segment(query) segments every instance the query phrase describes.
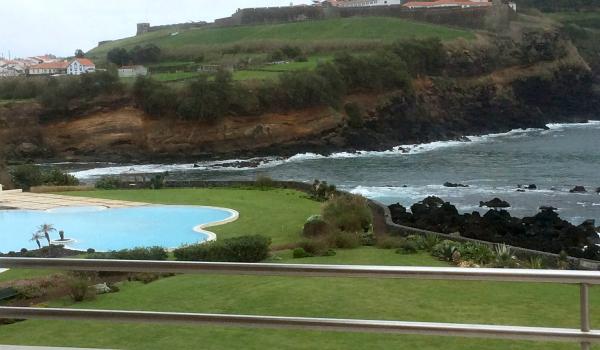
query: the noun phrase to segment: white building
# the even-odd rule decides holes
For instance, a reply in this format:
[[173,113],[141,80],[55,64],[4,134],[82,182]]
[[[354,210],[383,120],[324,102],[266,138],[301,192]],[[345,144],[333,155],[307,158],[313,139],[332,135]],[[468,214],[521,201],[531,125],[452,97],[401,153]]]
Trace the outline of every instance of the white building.
[[65,61],[54,62],[44,63],[36,65],[29,67],[29,75],[55,75],[66,74],[69,66],[69,62]]
[[68,65],[67,70],[67,75],[78,75],[95,72],[96,70],[95,64],[90,60],[86,58],[76,58]]
[[343,7],[361,7],[382,6],[397,5],[401,5],[406,0],[338,0],[336,1],[331,1],[332,6]]
[[140,65],[134,65],[132,66],[125,66],[121,67],[118,69],[118,73],[119,77],[124,78],[142,76],[146,76],[148,73],[148,68],[145,67]]

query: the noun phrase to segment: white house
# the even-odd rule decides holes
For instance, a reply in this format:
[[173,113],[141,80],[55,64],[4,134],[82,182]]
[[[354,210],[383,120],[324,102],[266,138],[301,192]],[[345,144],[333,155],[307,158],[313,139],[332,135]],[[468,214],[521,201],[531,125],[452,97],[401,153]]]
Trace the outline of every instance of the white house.
[[76,58],[68,65],[67,70],[67,75],[78,75],[95,72],[96,70],[95,64],[90,60],[86,58]]
[[332,6],[341,7],[364,7],[379,6],[402,5],[405,0],[339,0],[335,1],[331,1]]
[[148,73],[148,68],[145,67],[141,65],[135,65],[131,66],[125,66],[121,67],[118,69],[118,73],[119,77],[126,78],[131,77],[142,76],[146,76]]
[[69,66],[69,62],[65,61],[60,61],[56,62],[43,63],[29,67],[29,75],[47,75],[66,74]]

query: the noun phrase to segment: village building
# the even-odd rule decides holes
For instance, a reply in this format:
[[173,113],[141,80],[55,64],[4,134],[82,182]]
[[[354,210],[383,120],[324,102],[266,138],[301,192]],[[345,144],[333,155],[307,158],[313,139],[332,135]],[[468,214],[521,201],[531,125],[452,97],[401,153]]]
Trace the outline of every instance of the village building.
[[332,6],[337,7],[366,7],[379,6],[402,5],[406,0],[331,0],[327,2]]
[[484,7],[489,7],[493,6],[492,2],[487,0],[439,0],[435,1],[422,2],[418,1],[410,1],[402,5],[407,8],[414,9],[441,8],[461,8]]
[[144,66],[140,65],[134,65],[130,66],[125,66],[121,67],[118,69],[118,73],[119,77],[124,78],[135,77],[140,76],[144,76],[148,75],[148,68]]
[[90,60],[86,58],[76,58],[68,65],[66,73],[69,75],[78,75],[95,72],[96,70],[95,64]]
[[67,74],[67,69],[69,66],[69,61],[58,61],[56,62],[42,63],[29,67],[29,75],[56,75]]

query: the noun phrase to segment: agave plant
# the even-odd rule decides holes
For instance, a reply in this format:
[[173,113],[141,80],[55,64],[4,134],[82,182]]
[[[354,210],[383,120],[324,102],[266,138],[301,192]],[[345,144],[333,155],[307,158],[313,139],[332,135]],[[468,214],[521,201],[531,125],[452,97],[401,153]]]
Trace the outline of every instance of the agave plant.
[[530,256],[528,263],[528,267],[532,269],[543,269],[544,267],[544,263],[542,258],[538,256],[532,256],[531,258]]
[[516,267],[517,261],[515,257],[511,248],[505,244],[499,244],[494,247],[494,253],[495,257],[494,262],[496,267],[509,268]]

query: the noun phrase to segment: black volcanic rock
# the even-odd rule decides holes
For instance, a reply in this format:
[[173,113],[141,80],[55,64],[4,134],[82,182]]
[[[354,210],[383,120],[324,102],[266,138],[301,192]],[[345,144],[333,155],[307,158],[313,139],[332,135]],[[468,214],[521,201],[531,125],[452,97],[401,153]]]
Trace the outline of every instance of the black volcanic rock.
[[575,186],[574,188],[570,190],[570,193],[586,193],[587,191],[585,187],[583,186]]
[[455,183],[447,182],[442,186],[452,188],[467,188],[470,186],[468,185],[461,184]]
[[480,207],[497,208],[508,208],[512,206],[507,202],[498,198],[495,198],[490,201],[486,202],[481,201],[479,205]]

